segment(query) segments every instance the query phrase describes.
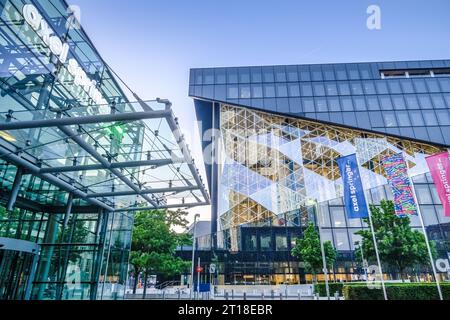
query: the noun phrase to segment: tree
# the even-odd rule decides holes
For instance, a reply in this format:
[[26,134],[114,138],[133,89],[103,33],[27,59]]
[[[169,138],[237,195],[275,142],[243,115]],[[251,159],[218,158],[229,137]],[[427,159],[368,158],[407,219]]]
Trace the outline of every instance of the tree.
[[[133,267],[135,276],[134,293],[136,293],[137,284],[137,280],[140,273],[144,273],[144,282],[146,283],[149,275],[166,276],[173,276],[181,273],[188,269],[190,263],[175,257],[175,253],[178,246],[190,244],[192,241],[189,237],[183,234],[177,234],[172,228],[179,226],[184,226],[187,224],[186,215],[188,214],[182,211],[170,212],[159,210],[153,211],[145,211],[137,213],[135,217],[135,221],[130,259],[130,263]],[[144,296],[146,290],[144,286]]]
[[[407,217],[399,217],[395,212],[395,204],[391,201],[382,201],[380,209],[372,204],[370,207],[375,233],[381,261],[398,270],[403,281],[407,268],[413,268],[418,265],[427,265],[429,262],[429,255],[424,235],[420,232],[416,231],[411,228],[411,220]],[[376,262],[376,257],[372,234],[370,230],[363,230],[355,234],[362,236],[362,251],[365,258],[370,262]],[[433,255],[437,257],[437,252],[435,242],[430,242]],[[361,251],[359,248],[356,252],[357,259],[361,259]],[[369,218],[364,221],[369,224]]]
[[[317,275],[323,268],[323,262],[320,239],[319,234],[315,226],[311,223],[305,231],[304,234],[303,239],[297,239],[296,245],[292,250],[292,255],[305,263],[306,270],[312,273],[314,278],[314,282],[317,283]],[[326,260],[327,268],[332,269],[337,257],[337,252],[330,241],[324,242],[324,248]]]

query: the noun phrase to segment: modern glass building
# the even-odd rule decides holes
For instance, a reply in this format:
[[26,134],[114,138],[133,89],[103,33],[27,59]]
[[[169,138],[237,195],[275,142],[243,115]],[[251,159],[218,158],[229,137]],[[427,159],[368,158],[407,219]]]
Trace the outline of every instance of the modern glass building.
[[209,199],[172,111],[170,102],[166,100],[146,101],[130,102],[124,89],[73,16],[65,0],[0,0],[0,299],[104,299],[121,298],[126,281],[134,212],[141,210],[182,208],[209,204]]
[[[352,281],[360,279],[362,272],[362,262],[355,259],[355,243],[361,240],[355,233],[368,227],[363,221],[347,219],[343,204],[342,181],[336,161],[339,157],[357,153],[361,165],[365,191],[371,203],[378,204],[383,199],[393,199],[380,160],[385,156],[403,152],[409,164],[429,237],[437,243],[440,258],[448,259],[450,220],[444,216],[442,206],[430,176],[425,157],[448,149],[450,145],[450,60],[390,62],[197,69],[191,70],[189,93],[194,101],[208,158],[206,166],[213,205],[213,215],[211,245],[220,261],[219,284],[285,284],[311,281],[311,276],[305,272],[304,264],[292,258],[290,250],[310,222],[320,225],[322,239],[333,243],[340,255],[330,280]],[[385,265],[386,278],[395,279],[398,271]],[[319,216],[308,205],[311,199],[319,203]],[[424,269],[411,272],[411,276],[426,277],[428,270]],[[420,230],[420,218],[412,218],[412,226]]]

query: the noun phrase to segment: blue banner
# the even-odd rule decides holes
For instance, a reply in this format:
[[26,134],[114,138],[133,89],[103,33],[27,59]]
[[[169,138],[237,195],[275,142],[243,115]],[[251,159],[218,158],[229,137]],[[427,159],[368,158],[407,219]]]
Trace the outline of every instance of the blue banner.
[[347,213],[349,219],[353,219],[368,218],[369,216],[368,208],[364,193],[360,172],[356,155],[352,155],[340,158],[336,160],[339,166],[343,182],[344,192],[344,201]]

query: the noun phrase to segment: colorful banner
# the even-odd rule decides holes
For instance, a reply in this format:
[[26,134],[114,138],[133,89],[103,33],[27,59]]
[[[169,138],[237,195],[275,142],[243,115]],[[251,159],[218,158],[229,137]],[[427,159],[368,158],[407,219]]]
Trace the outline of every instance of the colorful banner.
[[368,208],[364,193],[363,186],[357,160],[356,155],[350,155],[350,156],[339,158],[337,160],[343,181],[344,191],[344,200],[347,213],[349,219],[353,219],[368,218],[369,216]]
[[412,183],[408,174],[408,166],[402,154],[398,154],[394,156],[387,157],[382,160],[385,171],[387,175],[388,182],[392,190],[394,196],[395,210],[397,215],[402,217],[413,216],[418,216],[418,208],[414,196]]
[[448,152],[443,153],[439,154],[429,157],[426,159],[435,185],[438,193],[443,205],[445,217],[450,217],[450,160]]

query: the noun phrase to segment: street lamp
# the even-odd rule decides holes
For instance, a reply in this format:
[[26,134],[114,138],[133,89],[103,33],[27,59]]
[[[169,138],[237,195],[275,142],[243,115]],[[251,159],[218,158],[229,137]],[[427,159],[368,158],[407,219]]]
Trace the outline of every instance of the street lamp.
[[196,239],[196,231],[197,221],[200,217],[199,213],[194,216],[193,234],[193,238],[192,255],[192,267],[191,271],[190,288],[190,298],[192,299],[193,292],[194,288],[194,284],[195,266],[195,259]]
[[317,200],[313,199],[308,199],[305,203],[307,207],[312,207],[314,208],[314,212],[316,216],[319,230],[319,239],[321,247],[322,258],[323,262],[323,270],[325,278],[326,290],[328,300],[330,300],[330,291],[328,279],[328,271],[324,244],[322,240],[321,230],[320,213],[318,207],[318,205]]

